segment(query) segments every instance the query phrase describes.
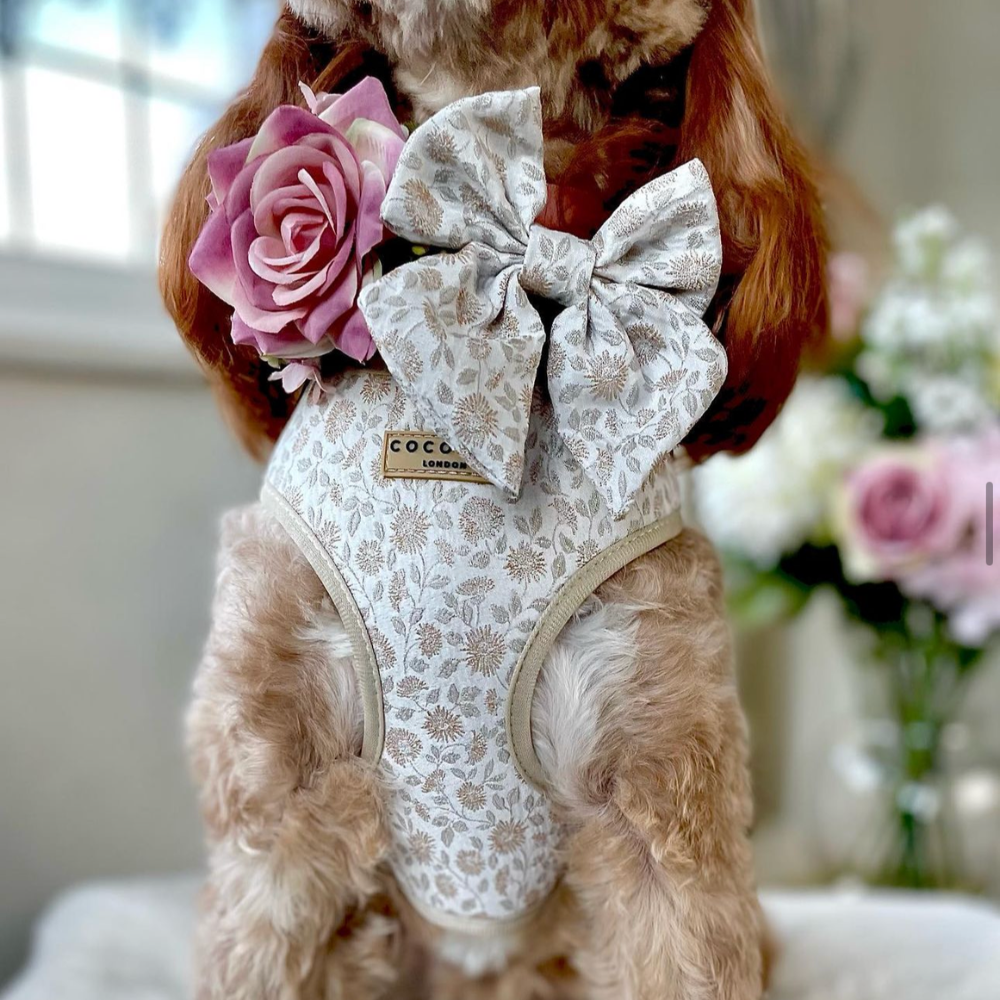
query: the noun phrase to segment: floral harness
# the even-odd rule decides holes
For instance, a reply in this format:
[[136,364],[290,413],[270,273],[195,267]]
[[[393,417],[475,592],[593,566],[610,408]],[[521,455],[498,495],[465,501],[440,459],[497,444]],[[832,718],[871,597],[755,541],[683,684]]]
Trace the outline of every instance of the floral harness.
[[362,757],[378,768],[389,791],[393,873],[413,906],[435,924],[465,932],[493,933],[522,923],[547,898],[559,875],[557,855],[561,832],[545,790],[545,777],[532,745],[530,718],[534,689],[544,659],[564,625],[598,586],[621,568],[680,532],[678,482],[669,462],[663,463],[618,520],[558,433],[549,403],[536,391],[531,410],[521,493],[515,498],[480,477],[428,429],[391,374],[356,371],[341,375],[332,394],[310,393],[301,401],[276,448],[266,474],[262,500],[292,536],[323,582],[351,637],[365,720]]

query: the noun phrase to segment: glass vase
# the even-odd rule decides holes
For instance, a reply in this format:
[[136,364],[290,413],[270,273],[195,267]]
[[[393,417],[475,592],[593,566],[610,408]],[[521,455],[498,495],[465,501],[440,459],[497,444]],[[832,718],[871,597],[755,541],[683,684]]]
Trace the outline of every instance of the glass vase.
[[954,646],[937,626],[917,633],[878,634],[871,649],[876,685],[879,695],[867,698],[868,715],[853,736],[834,747],[820,798],[820,840],[832,874],[852,874],[874,884],[913,889],[956,889],[976,891],[994,887],[1000,856],[1000,767],[978,745],[973,732],[960,720],[960,708],[973,662],[961,648]]

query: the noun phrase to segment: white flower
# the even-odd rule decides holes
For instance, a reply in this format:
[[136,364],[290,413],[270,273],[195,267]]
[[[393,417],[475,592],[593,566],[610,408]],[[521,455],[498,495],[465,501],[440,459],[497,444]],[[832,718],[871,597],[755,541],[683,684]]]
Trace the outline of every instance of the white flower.
[[784,554],[792,552],[824,529],[831,498],[846,468],[877,439],[881,429],[878,416],[854,399],[841,379],[802,377],[780,416],[747,456],[718,455],[694,471],[697,507],[704,528],[720,548],[744,556],[762,567],[772,565]]
[[995,280],[994,263],[989,247],[982,241],[974,238],[969,238],[952,248],[942,263],[941,276],[942,283],[953,290],[974,293],[989,292]]
[[955,432],[977,427],[991,420],[994,416],[993,407],[981,390],[981,372],[967,372],[953,375],[916,372],[904,377],[902,388],[917,423],[921,428],[934,433]]
[[945,254],[959,236],[959,226],[952,214],[943,206],[938,205],[929,207],[908,217],[898,224],[894,233],[894,243],[898,260],[902,271],[906,276],[920,281],[935,275]]
[[881,351],[906,353],[908,362],[946,363],[954,356],[962,357],[990,348],[994,343],[998,327],[996,303],[989,291],[972,293],[915,286],[899,281],[892,281],[887,285],[863,327],[862,338],[867,348]]
[[897,256],[893,275],[874,304],[861,332],[864,349],[857,360],[857,370],[882,402],[899,395],[906,399],[920,428],[934,431],[972,428],[988,416],[997,401],[994,381],[1000,360],[1000,313],[993,290],[994,275],[990,254],[982,242],[964,237],[955,219],[943,208],[930,208],[901,222],[894,233]]

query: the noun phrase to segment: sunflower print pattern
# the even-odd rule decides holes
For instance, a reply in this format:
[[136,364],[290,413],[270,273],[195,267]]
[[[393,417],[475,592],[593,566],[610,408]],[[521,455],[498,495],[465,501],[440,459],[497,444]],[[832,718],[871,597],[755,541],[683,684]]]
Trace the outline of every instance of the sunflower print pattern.
[[383,697],[384,745],[379,765],[391,794],[392,866],[404,891],[424,913],[499,919],[517,917],[548,896],[559,874],[557,856],[562,834],[545,795],[522,779],[512,758],[505,714],[512,673],[540,616],[563,583],[598,553],[638,529],[667,517],[680,506],[675,474],[669,464],[645,487],[626,519],[616,519],[555,428],[551,406],[537,392],[531,406],[524,488],[518,501],[491,484],[383,478],[381,460],[384,432],[426,429],[411,403],[388,373],[344,372],[330,395],[312,394],[300,402],[272,457],[265,479],[333,560],[360,610],[378,665]]

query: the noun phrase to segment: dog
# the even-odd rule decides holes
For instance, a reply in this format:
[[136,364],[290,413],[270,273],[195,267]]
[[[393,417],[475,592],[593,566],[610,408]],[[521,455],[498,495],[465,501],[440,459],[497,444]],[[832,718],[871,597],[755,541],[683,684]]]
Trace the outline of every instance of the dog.
[[[624,1000],[749,1000],[762,996],[762,920],[755,893],[748,835],[752,818],[745,726],[735,689],[719,562],[705,538],[687,527],[609,576],[572,614],[547,651],[530,704],[530,740],[559,829],[559,882],[508,934],[469,934],[459,920],[441,927],[416,905],[390,865],[394,839],[385,774],[366,757],[366,701],[349,624],[307,555],[270,508],[259,503],[225,517],[210,637],[195,682],[187,733],[211,850],[197,952],[200,1000],[432,998],[612,998]],[[803,347],[826,328],[825,241],[819,202],[808,158],[784,121],[763,64],[749,0],[293,0],[282,13],[250,84],[206,135],[181,181],[161,247],[161,290],[179,330],[207,372],[226,418],[251,454],[266,459],[292,412],[255,352],[229,342],[227,308],[191,277],[186,261],[207,213],[207,159],[211,151],[253,135],[275,106],[300,102],[299,81],[323,91],[341,91],[368,74],[383,80],[401,119],[418,125],[459,99],[488,92],[539,86],[550,194],[543,222],[589,238],[612,209],[642,185],[695,158],[705,165],[718,201],[723,273],[705,318],[729,357],[726,384],[684,442],[691,459],[751,447],[779,410],[794,383]]]

